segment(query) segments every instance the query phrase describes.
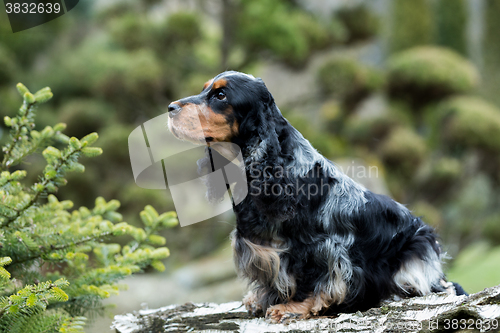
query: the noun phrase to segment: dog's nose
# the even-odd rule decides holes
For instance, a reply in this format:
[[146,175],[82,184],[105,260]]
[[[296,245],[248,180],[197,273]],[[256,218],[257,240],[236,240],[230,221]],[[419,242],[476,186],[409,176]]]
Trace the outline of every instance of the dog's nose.
[[182,110],[182,107],[177,103],[171,103],[168,107],[168,113],[170,118],[174,117],[177,114]]

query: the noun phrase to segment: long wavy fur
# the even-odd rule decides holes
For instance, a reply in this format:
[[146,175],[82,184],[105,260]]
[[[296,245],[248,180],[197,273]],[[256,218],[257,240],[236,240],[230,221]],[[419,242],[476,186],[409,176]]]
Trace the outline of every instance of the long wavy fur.
[[[247,279],[253,291],[251,308],[263,311],[277,304],[296,302],[311,304],[312,312],[332,312],[365,310],[394,295],[403,296],[419,295],[446,290],[448,285],[441,267],[442,253],[433,229],[416,217],[404,206],[385,196],[372,193],[345,175],[332,163],[315,150],[311,145],[282,115],[262,80],[238,72],[224,72],[213,80],[222,78],[228,83],[223,90],[239,125],[239,133],[231,141],[240,147],[244,158],[248,195],[234,209],[238,222],[232,236],[236,267],[241,276]],[[209,159],[199,161],[200,170],[208,175]],[[213,193],[215,187],[207,181],[209,196],[220,198],[223,193]],[[457,284],[457,293],[465,293]]]

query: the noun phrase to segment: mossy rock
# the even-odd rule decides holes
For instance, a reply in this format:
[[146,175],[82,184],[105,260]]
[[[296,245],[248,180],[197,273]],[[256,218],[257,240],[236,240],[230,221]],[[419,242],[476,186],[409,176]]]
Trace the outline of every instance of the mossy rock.
[[442,182],[449,182],[454,181],[460,177],[462,173],[462,163],[458,159],[447,157],[443,157],[438,160],[433,166],[431,176],[434,180]]
[[379,21],[377,16],[365,5],[359,5],[355,6],[346,6],[337,12],[336,16],[345,27],[348,35],[347,41],[351,43],[354,42],[366,40],[373,37],[377,34],[379,26]]
[[332,133],[324,132],[320,131],[305,118],[301,116],[294,115],[290,115],[286,117],[290,123],[305,137],[320,153],[330,158],[340,156],[344,156],[347,152],[345,143],[337,136],[332,135]]
[[425,197],[427,201],[432,202],[435,206],[445,202],[449,199],[449,195],[454,195],[453,189],[456,189],[456,184],[460,182],[463,175],[463,161],[452,157],[443,156],[441,157],[435,157],[424,160],[416,175],[416,184],[419,189],[420,196]]
[[321,105],[320,112],[321,117],[324,121],[329,122],[335,121],[340,119],[342,115],[342,109],[338,102],[335,100],[328,100]]
[[323,24],[312,16],[301,13],[296,15],[296,22],[297,26],[304,35],[306,42],[311,50],[320,50],[336,42],[342,41],[345,39],[346,33],[343,26],[338,21],[332,20],[329,25]]
[[447,48],[430,47],[417,47],[394,55],[388,61],[388,76],[390,95],[395,98],[408,99],[413,105],[420,106],[424,105],[452,94],[458,94],[470,91],[478,86],[479,79],[479,75],[477,70],[472,63],[465,58]]
[[320,67],[317,74],[317,80],[324,94],[327,95],[332,94],[341,99],[347,108],[351,110],[362,100],[374,91],[383,85],[384,79],[381,73],[375,69],[365,65],[351,57],[344,56],[342,57],[336,57],[329,60]]
[[385,114],[371,118],[362,118],[356,114],[349,117],[345,123],[343,129],[344,136],[353,144],[359,144],[373,148],[377,147],[389,134],[393,129],[402,124],[401,120],[391,114]]
[[446,156],[430,159],[425,167],[424,178],[428,181],[437,182],[441,183],[444,182],[446,183],[455,181],[462,176],[462,172],[463,170],[462,166],[463,162],[456,158]]
[[443,102],[438,106],[438,110],[442,123],[441,129],[443,139],[447,144],[452,146],[456,145],[467,148],[472,147],[483,149],[487,151],[500,152],[500,109],[493,105],[477,97],[469,96],[457,96],[449,99]]
[[386,165],[394,170],[399,170],[402,175],[408,175],[416,169],[425,156],[426,152],[425,140],[411,129],[411,128],[399,127],[394,129],[384,141],[379,149],[380,154]]
[[321,123],[321,131],[329,133],[342,133],[343,129],[345,125],[345,111],[339,101],[334,99],[329,99],[322,104],[319,111],[319,119]]

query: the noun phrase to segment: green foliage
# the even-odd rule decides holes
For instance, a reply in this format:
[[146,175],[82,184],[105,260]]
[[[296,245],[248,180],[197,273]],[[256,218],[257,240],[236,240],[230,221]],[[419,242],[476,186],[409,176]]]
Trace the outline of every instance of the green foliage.
[[442,216],[440,212],[436,207],[429,203],[424,201],[419,201],[412,205],[412,213],[416,216],[420,216],[424,217],[424,221],[428,224],[439,230],[442,223]]
[[30,30],[23,31],[13,34],[7,15],[3,14],[0,23],[1,46],[5,48],[16,55],[16,62],[20,65],[25,66],[29,64],[33,61],[37,54],[34,50],[41,51],[47,49],[50,44],[50,40],[59,35],[59,34],[64,28],[65,21],[61,20],[54,20],[46,24],[41,25],[36,31]]
[[329,157],[338,156],[342,156],[345,152],[345,144],[340,138],[333,135],[329,133],[322,133],[316,129],[309,123],[305,117],[296,115],[291,115],[286,117],[293,126],[299,130],[311,143],[318,151],[324,155]]
[[382,140],[386,138],[393,129],[403,124],[402,120],[392,113],[388,112],[387,114],[369,118],[362,118],[355,114],[348,118],[347,118],[343,128],[344,135],[354,144],[360,144],[372,148]]
[[500,2],[495,0],[486,0],[484,12],[485,18],[485,23],[484,36],[482,39],[482,44],[484,68],[483,70],[484,76],[484,83],[482,89],[487,97],[498,105],[500,105],[500,96],[498,93],[498,88],[500,85],[500,66],[498,61],[500,52],[500,34],[497,32],[500,31],[500,22],[498,18],[500,14]]
[[491,214],[493,215],[487,217],[485,222],[484,224],[484,228],[482,233],[485,239],[489,240],[492,244],[500,244],[500,214]]
[[[76,20],[55,20],[34,29],[12,34],[7,20],[0,21],[0,115],[9,115],[18,105],[18,96],[12,80],[21,78],[35,88],[49,84],[57,93],[50,106],[40,105],[36,128],[26,129],[29,143],[16,147],[14,152],[27,155],[25,162],[12,160],[11,183],[22,182],[28,187],[23,193],[34,194],[29,187],[44,176],[45,160],[42,154],[29,155],[30,151],[44,151],[50,144],[63,155],[71,137],[79,138],[93,131],[99,131],[99,145],[105,152],[104,156],[84,162],[86,173],[67,173],[56,182],[52,181],[62,202],[73,201],[76,207],[85,206],[93,211],[95,197],[116,198],[121,202],[120,213],[136,227],[144,226],[136,215],[147,203],[166,211],[173,207],[163,192],[136,187],[130,174],[127,138],[131,131],[146,120],[164,112],[169,102],[198,92],[205,81],[222,70],[233,69],[259,74],[259,62],[264,59],[295,67],[305,65],[314,53],[338,45],[345,49],[345,44],[368,38],[375,33],[376,24],[366,7],[349,5],[332,18],[308,12],[304,1],[270,0],[222,0],[221,22],[213,21],[211,2],[195,1],[194,11],[171,12],[158,4],[158,0],[140,1],[120,1],[92,8],[85,17],[72,15]],[[356,156],[380,168],[390,187],[391,195],[424,216],[425,222],[438,223],[444,243],[451,244],[450,255],[472,240],[483,237],[500,244],[497,201],[500,176],[500,154],[490,152],[498,135],[481,135],[487,119],[496,124],[491,113],[482,120],[472,120],[459,139],[447,135],[447,125],[457,121],[457,115],[451,114],[449,118],[440,118],[441,102],[451,94],[471,94],[477,85],[477,73],[467,61],[450,61],[439,54],[408,58],[401,70],[404,81],[392,75],[390,63],[378,72],[352,60],[324,81],[333,80],[338,87],[321,96],[327,103],[313,95],[289,106],[291,114],[304,114],[304,106],[323,105],[321,112],[303,117],[290,117],[290,121],[324,154],[330,157]],[[381,36],[380,41],[392,52],[423,44],[435,43],[461,50],[464,22],[460,23],[464,0],[393,0],[391,4],[392,16],[387,18],[389,36]],[[101,309],[98,294],[106,294],[92,288],[71,289],[76,281],[61,271],[69,264],[40,260],[43,279],[36,264],[17,288],[66,277],[71,286],[63,288],[69,298],[64,307],[52,302],[45,311],[33,313],[32,320],[16,320],[18,326],[36,324],[32,331],[50,331],[53,326],[72,328],[80,325],[78,317],[83,311]],[[482,46],[484,83],[478,89],[492,101],[498,101],[500,39],[499,0],[485,0]],[[183,248],[176,260],[183,261],[205,254],[226,238],[232,224],[207,221],[202,224],[163,233],[171,249]],[[394,135],[397,128],[407,129],[428,147],[424,156],[411,172],[400,172],[408,163],[401,159],[405,152]],[[116,244],[104,250],[97,246],[85,254],[89,256],[88,267],[101,269],[107,253],[116,253]],[[55,135],[34,147],[31,132],[41,134],[48,125]],[[468,180],[481,172],[487,185],[471,186]],[[379,61],[363,48],[345,52]],[[50,193],[41,193],[35,206],[44,206]],[[94,292],[73,302],[69,290],[75,293]],[[163,239],[149,235],[144,242],[163,244]],[[106,219],[115,224],[119,214],[114,210]],[[52,126],[57,120],[68,124],[66,130]],[[494,203],[478,204],[474,199],[487,197]],[[128,235],[108,243],[125,245]],[[86,153],[92,155],[100,152],[86,144]],[[2,145],[6,143],[8,130],[3,127]],[[152,260],[151,266],[162,269],[161,261]],[[474,188],[473,194],[462,195],[466,187]],[[346,98],[352,91],[355,103],[350,104]],[[393,150],[386,151],[391,134]],[[74,171],[83,170],[81,164],[73,164]],[[14,266],[5,264],[6,272],[11,273]],[[44,155],[60,154],[51,148]],[[367,103],[359,103],[366,97],[375,97]],[[62,186],[62,179],[67,179],[69,186]],[[139,231],[135,236],[142,240],[143,234]],[[117,291],[112,288],[105,288],[111,294]],[[123,248],[113,256],[122,255]],[[431,7],[436,11],[432,20]],[[384,86],[386,76],[390,84]]]
[[381,87],[383,83],[383,78],[381,72],[362,64],[351,57],[336,57],[326,62],[318,69],[317,80],[325,95],[332,94],[342,100],[347,108],[351,109],[360,101],[365,98],[368,94]]
[[[260,59],[271,59],[287,64],[301,63],[286,59],[308,59],[314,52],[343,42],[347,32],[339,19],[327,17],[320,18],[287,0],[255,1],[223,1],[234,5],[234,11],[221,17],[222,22],[227,19],[232,22],[227,28],[231,37],[226,40],[223,26],[209,14],[214,10],[209,2],[197,1],[194,9],[190,6],[174,11],[150,1],[119,1],[91,7],[84,18],[75,16],[61,29],[50,22],[34,29],[12,34],[7,21],[0,22],[1,47],[6,50],[6,62],[0,61],[0,72],[7,71],[9,79],[24,80],[34,87],[50,86],[55,93],[50,107],[42,105],[37,120],[37,132],[57,122],[67,123],[66,136],[79,138],[96,130],[99,134],[99,145],[106,152],[103,156],[84,162],[86,173],[67,173],[68,186],[58,188],[58,195],[74,202],[75,206],[93,207],[95,197],[116,198],[123,204],[120,210],[125,220],[134,223],[138,211],[148,204],[163,210],[173,210],[173,203],[165,197],[164,191],[137,188],[131,176],[127,139],[131,131],[145,121],[165,112],[167,104],[176,99],[198,93],[205,81],[223,70],[234,69],[254,73]],[[183,254],[175,259],[185,261],[218,247],[232,227],[229,223],[207,222],[201,227],[197,226],[164,234],[171,248],[178,247],[183,249]],[[0,88],[0,113],[2,118],[18,107],[17,94],[8,80]],[[42,156],[35,155],[21,166],[28,172],[26,182],[34,181],[44,166]],[[223,64],[223,43],[228,45],[229,60]],[[247,40],[239,37],[244,30],[256,38]],[[330,144],[318,136],[317,141],[326,146]],[[60,143],[56,142],[52,146],[62,150]],[[207,228],[211,230],[210,238],[206,233]],[[83,9],[81,0],[77,10]],[[259,6],[257,15],[253,12]]]
[[15,118],[5,117],[4,120],[6,126],[11,127],[11,137],[14,139],[3,147],[3,158],[1,168],[4,170],[18,164],[24,158],[39,149],[53,139],[57,139],[64,142],[70,139],[60,132],[65,128],[65,124],[58,124],[53,128],[49,126],[45,127],[41,132],[34,130],[34,112],[36,104],[44,103],[53,96],[49,88],[45,88],[39,91],[34,95],[29,92],[25,86],[20,83],[16,87],[24,100],[23,104],[19,111],[19,115]]
[[393,130],[382,144],[380,148],[380,153],[383,159],[388,166],[396,169],[405,175],[409,175],[413,173],[426,154],[426,146],[424,140],[410,128],[399,127]]
[[[451,145],[456,145],[467,148],[475,147],[480,148],[496,153],[500,152],[500,109],[493,105],[477,97],[469,96],[458,96],[446,100],[440,104],[437,111],[443,120],[445,129],[444,134],[444,138],[447,143]],[[442,128],[438,130],[442,131]]]
[[498,214],[498,195],[495,190],[494,184],[488,176],[479,172],[477,174],[463,181],[461,188],[455,191],[455,204],[448,204],[442,209],[446,215],[453,223],[454,228],[451,232],[456,234],[457,232],[464,235],[465,239],[477,239],[481,234],[488,220]]
[[498,269],[498,262],[500,262],[500,247],[493,247],[483,242],[478,242],[471,245],[462,251],[447,274],[447,277],[452,281],[460,281],[460,283],[469,293],[473,293],[481,291],[487,286],[493,286],[498,284],[500,280],[500,272]]
[[187,12],[177,12],[172,14],[164,21],[157,22],[149,20],[146,16],[139,15],[134,11],[125,13],[110,18],[109,25],[109,31],[113,40],[128,50],[134,50],[146,47],[152,47],[156,50],[162,52],[176,48],[180,45],[184,46],[189,46],[198,41],[202,36],[200,23],[200,19],[196,14]]
[[60,106],[58,114],[61,121],[67,125],[67,132],[74,136],[79,137],[83,136],[90,132],[97,131],[110,122],[116,121],[115,115],[115,111],[111,105],[100,100],[92,98],[76,98],[64,103]]
[[[159,230],[175,226],[178,221],[174,212],[158,214],[152,206],[148,206],[139,214],[145,228],[136,227],[122,221],[122,215],[117,211],[121,203],[116,200],[106,201],[101,197],[96,198],[94,208],[81,207],[71,211],[74,203],[68,200],[61,201],[53,194],[68,181],[64,178],[68,172],[82,172],[86,169],[79,162],[80,157],[94,157],[102,154],[101,148],[91,146],[99,137],[94,132],[79,139],[61,134],[66,125],[60,124],[39,131],[35,130],[35,111],[38,105],[49,100],[53,96],[49,88],[44,88],[33,94],[21,83],[16,86],[24,101],[16,117],[5,117],[5,125],[11,128],[11,140],[4,146],[0,177],[0,229],[0,332],[83,332],[84,319],[83,315],[102,310],[101,300],[119,292],[118,280],[151,266],[158,270],[164,270],[161,260],[169,256],[169,250],[163,246],[166,239],[158,234]],[[14,165],[19,168],[23,160],[40,150],[46,162],[46,166],[36,182],[30,186],[23,184],[28,174],[25,170],[10,171]],[[129,237],[129,241],[123,246],[109,241],[111,236]],[[61,149],[49,145],[57,142]]]
[[431,174],[429,178],[436,182],[438,182],[441,184],[445,183],[449,184],[449,183],[457,180],[461,176],[462,172],[462,166],[459,160],[449,157],[444,157],[439,159],[432,165]]
[[[291,121],[299,130],[318,147],[340,143],[325,150],[335,157],[342,153],[361,158],[380,167],[392,197],[406,204],[426,221],[438,229],[453,256],[463,246],[474,240],[486,238],[495,244],[500,243],[500,211],[498,207],[500,176],[500,109],[476,96],[470,95],[477,86],[479,79],[478,72],[471,62],[451,50],[438,47],[418,47],[390,56],[385,72],[377,73],[380,78],[387,76],[388,84],[369,85],[368,68],[354,58],[335,58],[326,63],[317,74],[317,85],[322,88],[324,101],[321,126],[305,125],[305,120]],[[346,107],[350,95],[363,90],[368,91],[360,95],[351,108]],[[339,98],[341,107],[331,101],[332,96]],[[376,88],[381,94],[367,98]]]
[[[84,43],[75,50],[76,57],[63,57],[48,70],[62,74],[51,76],[51,83],[55,90],[60,91],[64,94],[87,95],[93,95],[124,106],[136,99],[155,99],[157,91],[162,89],[164,82],[162,76],[162,67],[156,55],[150,49],[141,49],[128,52],[105,47],[91,43]],[[68,84],[68,77],[75,77],[79,79],[76,83]],[[129,110],[133,112],[138,110]]]
[[366,40],[375,36],[378,31],[379,24],[378,17],[365,5],[361,4],[353,7],[350,6],[342,8],[338,11],[337,16],[340,21],[344,25],[348,32],[347,42],[353,42]]
[[128,50],[134,50],[151,44],[153,41],[155,30],[153,25],[143,17],[137,15],[132,13],[125,13],[124,15],[113,18],[109,21],[109,31],[114,41],[115,41]]
[[0,43],[0,86],[9,82],[14,74],[17,70],[17,65],[10,51],[4,47]]
[[465,0],[439,0],[437,6],[438,30],[438,43],[442,46],[448,47],[463,55],[466,55],[467,51],[466,31],[467,19],[467,4]]
[[193,13],[185,12],[178,12],[170,16],[164,25],[163,32],[166,46],[173,45],[177,45],[181,44],[185,46],[188,46],[197,41],[202,37],[200,22],[199,17]]
[[396,52],[420,45],[425,45],[433,43],[432,42],[435,29],[429,0],[394,0],[392,3],[393,10],[392,15],[392,26],[390,40],[390,48],[392,52]]
[[268,52],[278,59],[290,65],[295,66],[303,65],[314,51],[343,40],[345,36],[345,29],[335,21],[331,23],[322,23],[311,15],[294,7],[282,0],[243,0],[237,13],[234,41],[253,57],[260,52]]
[[450,50],[437,47],[419,47],[396,54],[388,60],[389,81],[390,89],[392,96],[409,100],[414,104],[425,104],[448,95],[461,93],[470,91],[478,85],[479,77],[478,72],[471,62]]
[[484,42],[485,54],[485,60],[488,62],[492,62],[498,60],[498,55],[500,52],[500,36],[497,34],[500,28],[500,24],[498,20],[498,16],[500,13],[500,2],[493,0],[486,0],[486,6],[485,10],[486,20],[486,25]]

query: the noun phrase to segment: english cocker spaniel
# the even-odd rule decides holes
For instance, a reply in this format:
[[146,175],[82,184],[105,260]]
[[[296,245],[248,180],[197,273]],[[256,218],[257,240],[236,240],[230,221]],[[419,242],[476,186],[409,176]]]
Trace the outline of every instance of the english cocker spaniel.
[[[232,235],[235,263],[240,276],[247,278],[252,288],[243,301],[248,311],[256,315],[263,314],[272,322],[287,322],[292,319],[304,319],[313,315],[366,310],[393,296],[404,297],[447,291],[456,294],[466,294],[458,284],[447,282],[443,273],[441,261],[443,255],[434,230],[404,206],[388,197],[371,192],[342,173],[336,165],[317,152],[305,138],[284,118],[262,80],[243,73],[229,71],[220,74],[206,83],[200,94],[175,101],[169,105],[169,129],[178,138],[215,148],[207,151],[207,157],[198,162],[201,171],[212,163],[208,155],[218,154],[231,160],[231,152],[216,148],[218,143],[231,142],[241,149],[246,174],[248,195],[235,207],[236,227]],[[221,198],[223,194],[212,190],[211,197]],[[207,183],[209,194],[211,187],[209,178]]]

